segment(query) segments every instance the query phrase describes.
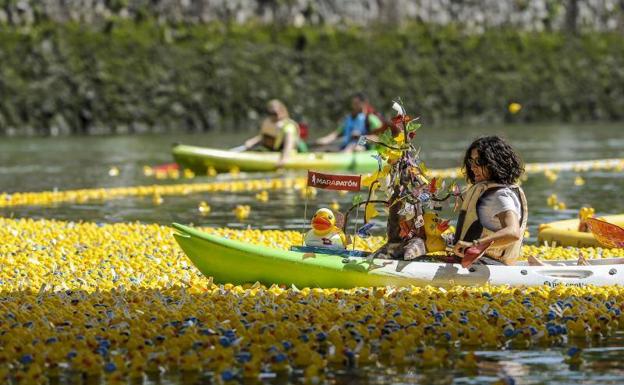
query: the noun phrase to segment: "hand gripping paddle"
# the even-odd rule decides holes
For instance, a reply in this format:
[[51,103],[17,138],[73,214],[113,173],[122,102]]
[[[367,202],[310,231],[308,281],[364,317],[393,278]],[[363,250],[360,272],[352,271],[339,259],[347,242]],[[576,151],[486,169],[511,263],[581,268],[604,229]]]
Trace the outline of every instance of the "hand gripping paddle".
[[493,241],[486,244],[481,244],[477,246],[468,247],[464,252],[464,256],[461,261],[462,268],[466,268],[470,266],[484,254],[494,242]]

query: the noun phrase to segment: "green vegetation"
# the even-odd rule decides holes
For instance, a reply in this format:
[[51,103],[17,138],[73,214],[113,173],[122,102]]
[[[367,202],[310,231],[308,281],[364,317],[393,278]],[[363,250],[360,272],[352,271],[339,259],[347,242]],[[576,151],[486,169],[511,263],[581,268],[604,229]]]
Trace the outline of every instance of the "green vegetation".
[[[573,36],[560,32],[520,32],[509,29],[490,30],[478,35],[467,35],[454,26],[436,27],[413,25],[400,29],[341,29],[329,27],[275,29],[271,27],[210,24],[165,26],[149,21],[138,22],[111,22],[99,30],[76,24],[40,24],[30,27],[0,27],[0,133],[87,133],[171,130],[199,130],[255,127],[268,99],[276,97],[285,100],[295,118],[304,118],[314,128],[330,128],[346,110],[349,96],[353,91],[364,90],[379,109],[387,110],[388,101],[399,95],[410,102],[409,109],[424,116],[428,124],[449,121],[472,123],[511,121],[560,121],[615,120],[624,118],[624,40],[616,33],[589,33]],[[524,106],[520,113],[512,116],[506,108],[511,101]]]

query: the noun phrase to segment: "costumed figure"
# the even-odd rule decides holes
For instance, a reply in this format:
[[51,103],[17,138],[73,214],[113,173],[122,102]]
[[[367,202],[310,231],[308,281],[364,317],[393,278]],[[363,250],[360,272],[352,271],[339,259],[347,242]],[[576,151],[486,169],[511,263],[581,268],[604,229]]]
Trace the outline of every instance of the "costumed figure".
[[347,240],[343,231],[336,226],[336,217],[330,209],[325,208],[321,208],[313,215],[311,222],[312,229],[306,233],[304,240],[305,246],[323,247],[333,249],[344,250],[347,244]]

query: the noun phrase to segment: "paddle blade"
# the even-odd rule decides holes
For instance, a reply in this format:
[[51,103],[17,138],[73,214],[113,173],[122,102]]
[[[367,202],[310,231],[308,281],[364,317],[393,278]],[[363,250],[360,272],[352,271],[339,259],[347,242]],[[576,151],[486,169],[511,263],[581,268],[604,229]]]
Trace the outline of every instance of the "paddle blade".
[[245,145],[241,145],[229,149],[228,151],[235,152],[242,152],[246,150],[246,146]]
[[464,256],[461,261],[462,268],[466,268],[470,266],[484,254],[487,250],[493,243],[492,241],[488,244],[481,244],[477,246],[473,246],[466,249],[464,253]]
[[624,230],[622,227],[603,221],[593,218],[587,218],[586,221],[590,230],[599,243],[605,247],[612,248],[624,248]]
[[170,163],[158,165],[153,167],[152,169],[156,172],[167,172],[173,170],[179,170],[179,168],[180,168],[178,164],[174,162],[175,163]]

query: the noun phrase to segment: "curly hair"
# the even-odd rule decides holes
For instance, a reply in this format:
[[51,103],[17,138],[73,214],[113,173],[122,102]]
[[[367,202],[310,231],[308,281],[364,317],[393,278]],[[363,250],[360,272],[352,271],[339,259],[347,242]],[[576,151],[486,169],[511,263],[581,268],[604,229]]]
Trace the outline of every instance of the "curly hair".
[[496,183],[509,185],[515,183],[524,171],[524,165],[520,157],[508,143],[499,136],[487,136],[476,139],[468,148],[465,154],[462,169],[467,180],[471,183],[475,183],[475,176],[468,163],[473,149],[477,150],[480,160],[489,172],[489,180]]

